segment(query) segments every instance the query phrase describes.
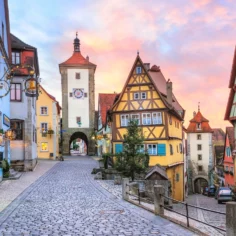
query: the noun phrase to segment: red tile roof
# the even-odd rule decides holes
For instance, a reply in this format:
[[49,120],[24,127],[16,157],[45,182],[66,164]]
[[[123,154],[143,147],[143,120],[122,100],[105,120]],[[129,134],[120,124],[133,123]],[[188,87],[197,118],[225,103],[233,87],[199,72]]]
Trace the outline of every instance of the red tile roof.
[[40,89],[42,89],[52,100],[56,102],[57,110],[58,114],[60,114],[60,110],[62,109],[60,105],[59,104],[59,103],[54,96],[50,95],[42,86],[43,85],[40,85]]
[[85,59],[80,52],[74,52],[72,56],[67,60],[64,62],[60,64],[60,66],[63,65],[72,65],[70,66],[77,65],[83,65],[88,66],[88,65],[92,66],[96,66],[96,65],[90,62],[88,61],[90,60]]
[[[189,133],[206,133],[213,132],[213,131],[210,126],[209,123],[209,121],[204,117],[203,116],[199,110],[192,120],[190,120],[190,123],[188,127],[186,132]],[[197,129],[197,123],[201,123],[201,129]]]
[[102,121],[102,125],[105,126],[106,122],[106,116],[107,112],[112,106],[116,97],[117,97],[117,94],[116,93],[110,94],[101,94],[100,92],[99,96],[98,103],[100,107],[100,112]]
[[223,130],[220,128],[213,128],[212,131],[213,129],[212,140],[213,142],[222,141],[224,142],[225,138],[225,134]]

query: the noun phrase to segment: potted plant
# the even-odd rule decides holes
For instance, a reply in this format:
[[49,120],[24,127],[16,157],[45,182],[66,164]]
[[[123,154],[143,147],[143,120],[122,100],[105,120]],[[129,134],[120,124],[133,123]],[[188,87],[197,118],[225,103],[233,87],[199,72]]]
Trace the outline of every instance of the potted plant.
[[0,134],[4,134],[4,130],[2,129],[0,129]]
[[54,130],[50,129],[48,129],[47,134],[51,135],[50,136],[50,138],[53,133],[54,135]]

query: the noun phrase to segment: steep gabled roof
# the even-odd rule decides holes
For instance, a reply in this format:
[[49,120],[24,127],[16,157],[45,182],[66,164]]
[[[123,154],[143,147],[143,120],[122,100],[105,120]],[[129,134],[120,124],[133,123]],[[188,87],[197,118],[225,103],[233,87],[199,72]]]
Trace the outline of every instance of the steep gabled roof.
[[233,61],[232,65],[230,79],[229,84],[229,88],[233,88],[234,84],[235,84],[236,72],[236,48],[235,46],[234,55]]
[[102,125],[105,126],[106,122],[106,118],[107,112],[112,106],[116,97],[117,97],[117,94],[115,93],[111,94],[107,94],[99,93],[98,103],[100,107],[100,112],[102,121]]
[[[155,72],[159,71],[159,69],[158,67],[154,65],[150,70],[150,72],[147,70],[139,55],[138,54],[131,69],[125,84],[119,97],[115,103],[114,104],[112,108],[113,109],[117,104],[120,100],[125,91],[126,88],[128,84],[129,80],[132,75],[132,73],[138,61],[141,63],[143,69],[147,75],[149,79],[152,83],[157,92],[160,97],[160,98],[165,105],[169,110],[171,112],[177,117],[181,120],[183,120],[184,116],[184,111],[182,108],[182,114],[180,114],[178,110],[175,107],[174,102],[172,107],[167,101],[166,96],[165,94],[160,92],[159,87],[158,79],[155,79],[155,76],[153,75],[154,78],[152,78],[151,74],[149,73]],[[173,94],[173,99],[175,103],[176,101],[176,107],[178,107],[177,101]],[[161,79],[163,82],[165,79],[164,77],[161,73]],[[164,80],[162,79],[164,78]],[[155,80],[157,81],[154,81]]]
[[226,127],[226,135],[228,135],[229,141],[230,146],[232,150],[235,148],[235,144],[234,131],[234,127]]
[[13,49],[36,49],[36,48],[30,45],[25,43],[21,40],[11,33],[10,36],[11,34],[11,45]]
[[[196,115],[195,115],[193,119],[190,120],[190,123],[188,127],[186,132],[189,133],[210,133],[214,131],[210,128],[209,121],[204,117],[203,116],[200,111],[201,110],[199,110]],[[199,129],[197,129],[197,124],[199,123],[201,124],[201,128]]]
[[156,165],[150,169],[146,176],[145,175],[145,179],[147,179],[152,175],[155,173],[159,174],[160,175],[165,179],[168,180],[168,175],[167,177],[166,170],[160,165],[158,164]]
[[42,86],[43,85],[40,85],[40,89],[42,89],[48,97],[52,99],[52,100],[56,102],[57,110],[58,114],[60,114],[60,110],[62,109],[59,103],[54,96],[50,95]]

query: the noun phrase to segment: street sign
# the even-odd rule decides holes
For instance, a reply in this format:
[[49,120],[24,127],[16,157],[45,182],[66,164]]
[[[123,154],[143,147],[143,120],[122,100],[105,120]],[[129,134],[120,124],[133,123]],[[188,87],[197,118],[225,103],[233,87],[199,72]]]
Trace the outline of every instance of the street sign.
[[61,130],[61,133],[68,131],[66,130]]

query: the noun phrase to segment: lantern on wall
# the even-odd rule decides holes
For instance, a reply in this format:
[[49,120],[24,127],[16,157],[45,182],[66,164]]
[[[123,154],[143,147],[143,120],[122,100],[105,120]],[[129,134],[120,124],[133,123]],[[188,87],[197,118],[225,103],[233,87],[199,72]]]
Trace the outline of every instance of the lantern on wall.
[[0,146],[5,146],[5,143],[4,134],[0,133]]
[[37,80],[34,78],[32,77],[28,79],[25,82],[25,92],[26,96],[31,97],[36,97],[37,95]]
[[16,134],[12,129],[8,129],[5,133],[5,137],[10,140],[14,140],[16,138]]

